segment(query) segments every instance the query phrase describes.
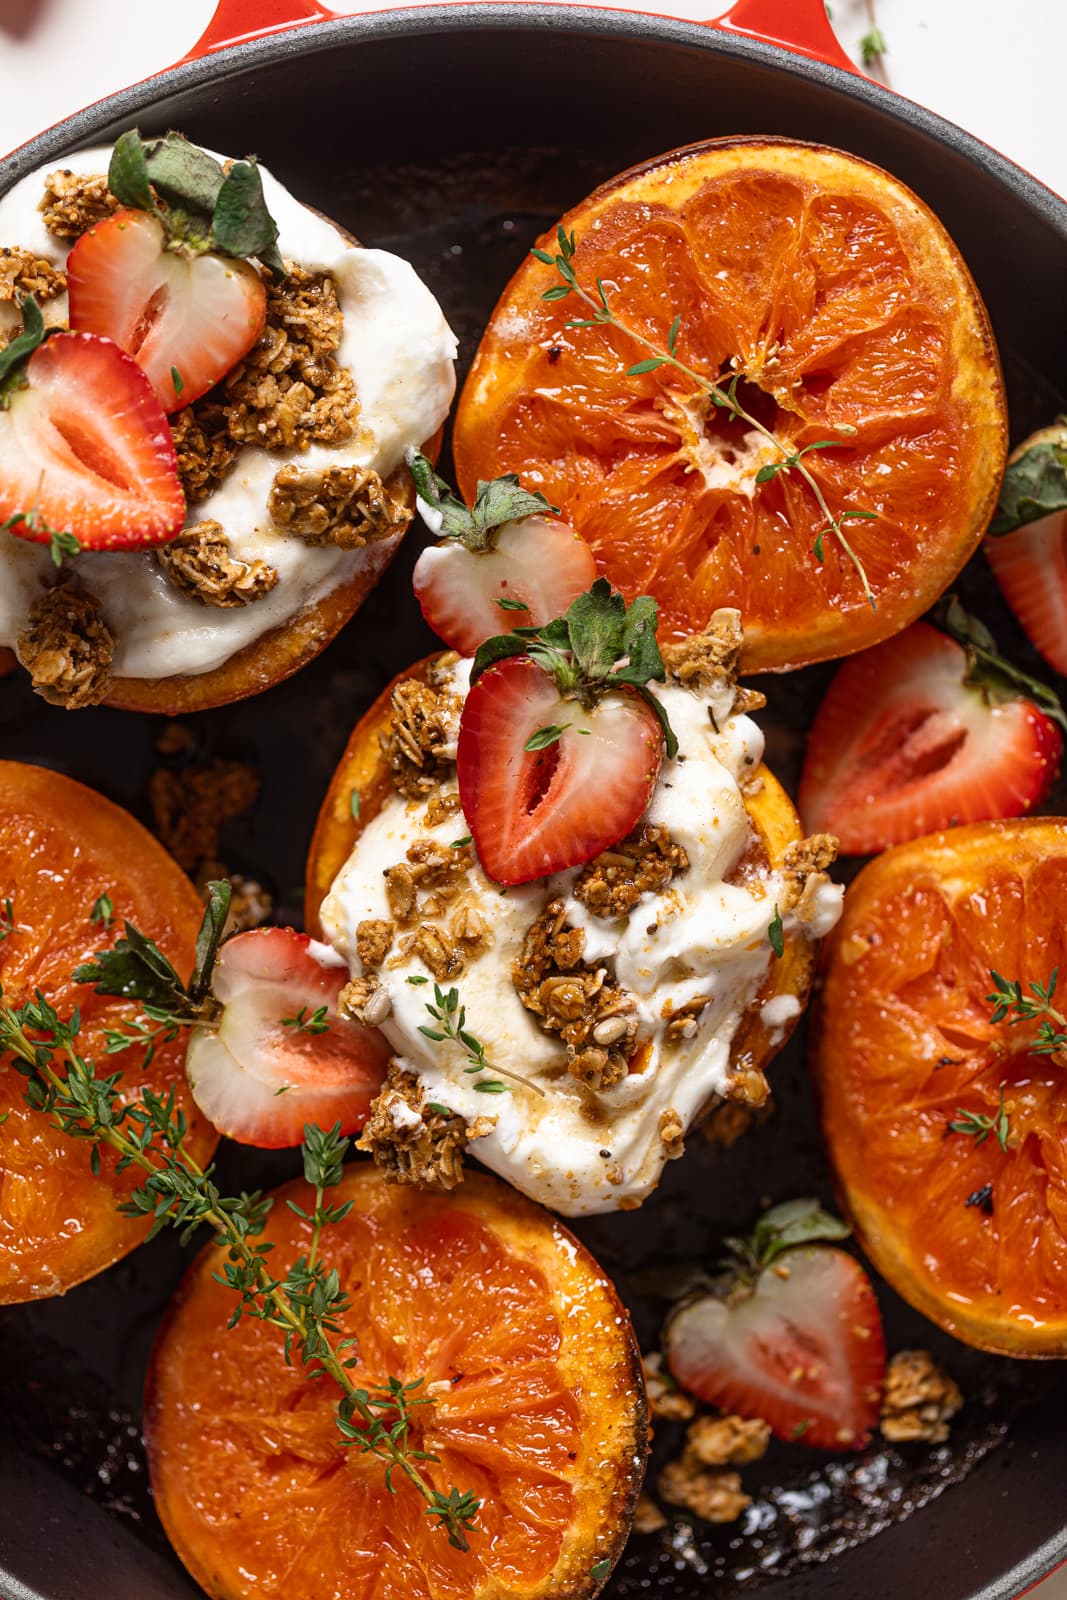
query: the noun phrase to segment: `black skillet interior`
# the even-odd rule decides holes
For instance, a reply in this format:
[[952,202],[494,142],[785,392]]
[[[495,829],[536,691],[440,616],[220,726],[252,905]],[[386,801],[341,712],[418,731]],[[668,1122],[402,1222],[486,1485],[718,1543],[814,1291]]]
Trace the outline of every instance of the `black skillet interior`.
[[[988,301],[1005,363],[1016,439],[1063,406],[1067,354],[1067,208],[1008,163],[926,113],[846,74],[691,25],[605,12],[488,5],[345,19],[252,45],[177,71],[76,116],[0,166],[0,185],[80,144],[109,139],[134,122],[153,132],[172,126],[221,151],[255,151],[298,193],[362,237],[410,257],[444,304],[469,359],[496,295],[538,231],[598,182],[634,162],[691,140],[734,133],[771,133],[836,144],[884,165],[913,186],[946,221]],[[778,1447],[752,1475],[756,1503],[740,1524],[719,1531],[678,1523],[667,1536],[633,1540],[609,1592],[618,1597],[665,1591],[680,1599],[765,1585],[780,1600],[825,1600],[860,1593],[917,1600],[990,1600],[1015,1594],[1067,1554],[1062,1492],[1067,1466],[1063,1368],[986,1358],[947,1341],[882,1288],[890,1347],[929,1344],[958,1377],[969,1400],[947,1447],[873,1448],[856,1461]],[[94,1600],[116,1594],[175,1600],[196,1592],[167,1549],[147,1495],[137,1410],[153,1330],[182,1269],[181,1251],[164,1237],[66,1298],[0,1314],[0,1591],[6,1600]],[[304,858],[318,804],[351,725],[390,674],[431,647],[408,586],[417,531],[362,614],[311,668],[260,698],[194,719],[202,751],[253,758],[263,775],[262,802],[223,841],[228,866],[261,878],[276,891],[278,920],[298,920]],[[644,1349],[655,1342],[670,1264],[709,1259],[721,1235],[749,1219],[763,1198],[829,1192],[798,1039],[775,1065],[776,1116],[727,1152],[697,1138],[644,1212],[578,1226],[630,1299]],[[69,717],[35,700],[19,675],[0,685],[0,754],[64,769],[143,814],[158,722],[100,710]],[[768,759],[788,784],[795,783],[803,738],[828,671],[819,668],[769,683]],[[961,583],[965,594],[1024,665],[1042,671],[1002,606],[979,557]],[[295,1170],[294,1159],[227,1150],[221,1164],[226,1181],[271,1183]],[[656,1455],[676,1442],[662,1432]]]

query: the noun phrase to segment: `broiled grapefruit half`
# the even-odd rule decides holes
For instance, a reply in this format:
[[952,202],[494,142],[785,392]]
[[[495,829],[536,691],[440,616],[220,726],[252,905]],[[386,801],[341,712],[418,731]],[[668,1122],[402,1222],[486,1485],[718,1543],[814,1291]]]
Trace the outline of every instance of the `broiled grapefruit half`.
[[[314,937],[322,937],[319,913],[323,901],[366,827],[393,793],[390,768],[381,748],[381,738],[389,729],[392,713],[391,698],[395,685],[411,677],[426,680],[433,656],[413,665],[392,681],[358,721],[333,776],[319,814],[307,864],[305,895],[305,926]],[[760,1070],[779,1049],[797,1022],[810,989],[814,967],[814,947],[800,932],[786,929],[783,956],[772,962],[763,986],[746,1013],[734,1039],[731,1058],[734,1068]],[[761,764],[742,796],[755,834],[746,865],[763,863],[780,866],[787,847],[803,838],[803,830],[789,797],[767,767]],[[794,995],[801,1003],[789,1021],[770,1026],[763,1019],[762,1008],[771,998]]]
[[[1042,1018],[993,1021],[995,973],[1033,1000],[1032,986],[1067,970],[1067,818],[1033,818],[974,824],[895,847],[868,864],[848,891],[843,918],[829,944],[811,1054],[829,1152],[855,1230],[877,1269],[904,1298],[954,1336],[982,1348],[1012,1356],[1067,1356],[1067,1065],[1063,1054],[1035,1051]],[[1067,1010],[1055,993],[1052,1008]]]
[[[766,138],[734,138],[693,145],[635,167],[605,184],[563,217],[561,230],[577,242],[569,267],[590,303],[567,291],[556,268],[530,256],[505,289],[479,348],[458,407],[453,448],[461,491],[508,471],[545,495],[592,545],[599,567],[627,597],[655,596],[666,636],[700,630],[717,606],[737,606],[745,619],[745,669],[784,669],[852,653],[899,631],[929,607],[973,553],[995,506],[1006,450],[1006,410],[999,363],[987,315],[963,259],[935,215],[896,178],[853,156],[830,148]],[[782,442],[785,452],[702,390],[698,379],[737,384],[736,401]],[[836,518],[868,578],[877,610],[827,520]],[[573,326],[602,311],[598,281],[616,325]],[[800,451],[824,503],[803,478],[795,459]],[[561,248],[555,231],[538,242],[552,256]],[[654,358],[671,350],[688,372]]]
[[[97,950],[112,944],[126,917],[155,942],[183,975],[191,971],[203,906],[193,886],[168,853],[133,817],[94,791],[55,772],[20,763],[0,762],[0,908],[4,908],[4,936],[0,941],[0,985],[5,1006],[19,1007],[40,989],[62,1018],[81,1008],[80,1051],[103,1072],[123,1071],[123,1087],[135,1098],[146,1087],[162,1094],[173,1087],[190,1126],[188,1145],[195,1159],[206,1163],[217,1142],[217,1134],[197,1112],[184,1084],[185,1037],[159,1043],[147,1069],[141,1048],[106,1057],[104,1032],[138,1016],[139,1004],[94,994],[90,986],[72,982],[71,972]],[[137,1171],[115,1174],[113,1156],[103,1148],[99,1178],[90,1170],[90,1146],[62,1134],[22,1097],[26,1081],[11,1065],[0,1067],[0,1303],[59,1295],[128,1253],[145,1237],[149,1223],[118,1214],[116,1207],[139,1182]],[[108,925],[91,913],[102,895],[109,897],[114,911]]]
[[[277,1600],[334,1595],[356,1600],[573,1600],[596,1594],[625,1544],[645,1467],[647,1416],[640,1362],[628,1315],[593,1258],[556,1219],[493,1178],[473,1173],[451,1194],[437,1195],[386,1183],[369,1163],[348,1167],[330,1202],[353,1203],[345,1220],[322,1231],[321,1253],[351,1299],[340,1336],[358,1336],[352,1379],[364,1389],[422,1379],[408,1445],[438,1458],[418,1463],[433,1488],[472,1490],[482,1503],[467,1553],[451,1547],[415,1489],[398,1472],[390,1495],[380,1459],[345,1445],[334,1422],[339,1393],[328,1378],[309,1379],[298,1360],[287,1366],[280,1330],[247,1316],[228,1332],[235,1295],[214,1278],[225,1256],[210,1245],[188,1271],[158,1340],[147,1384],[145,1422],[154,1500],[167,1533],[188,1570],[214,1600]],[[266,1232],[278,1276],[310,1248],[312,1227],[285,1202],[314,1210],[314,1191],[300,1180],[277,1191]]]

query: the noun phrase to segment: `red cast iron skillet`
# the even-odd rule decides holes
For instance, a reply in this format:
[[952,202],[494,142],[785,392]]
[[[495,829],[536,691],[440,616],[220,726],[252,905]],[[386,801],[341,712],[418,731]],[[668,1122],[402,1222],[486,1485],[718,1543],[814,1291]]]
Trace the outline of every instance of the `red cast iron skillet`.
[[[835,144],[883,165],[915,188],[942,217],[964,252],[991,312],[1005,363],[1016,440],[1063,406],[1067,355],[1067,206],[1032,178],[966,134],[854,73],[832,35],[821,0],[740,0],[720,27],[565,5],[461,4],[330,20],[313,0],[225,0],[200,46],[179,66],[67,119],[0,163],[0,192],[25,172],[138,123],[147,132],[174,126],[220,151],[258,153],[299,195],[371,242],[409,255],[446,306],[468,360],[498,292],[537,233],[602,178],[672,147],[718,134],[767,133]],[[956,1373],[969,1400],[948,1446],[873,1447],[859,1462],[779,1447],[747,1475],[757,1503],[738,1526],[716,1530],[679,1524],[666,1536],[633,1540],[609,1590],[613,1595],[730,1596],[760,1585],[772,1600],[1008,1600],[1067,1558],[1067,1384],[1062,1364],[997,1361],[951,1343],[879,1285],[890,1348],[926,1344]],[[176,1243],[163,1237],[65,1298],[0,1314],[0,1598],[14,1600],[189,1600],[197,1592],[168,1549],[147,1497],[139,1432],[139,1396],[154,1329],[184,1265]],[[391,674],[432,646],[409,592],[414,536],[369,604],[316,664],[264,696],[193,719],[200,754],[249,756],[263,772],[263,799],[252,817],[228,829],[222,850],[230,867],[265,879],[277,894],[279,920],[298,921],[303,862],[317,807],[352,722]],[[642,1213],[590,1221],[579,1229],[627,1294],[644,1348],[654,1346],[666,1299],[687,1263],[714,1261],[723,1234],[738,1230],[766,1198],[830,1191],[798,1040],[774,1065],[777,1117],[726,1152],[697,1138]],[[0,684],[0,754],[60,767],[144,814],[154,722],[102,709],[69,717],[34,698],[19,673]],[[795,784],[804,734],[829,673],[823,667],[769,682],[768,759],[788,784]],[[1005,610],[979,556],[961,588],[1018,660],[1045,675]],[[229,1149],[222,1157],[221,1182],[270,1185],[296,1170],[292,1153],[274,1157]],[[657,1453],[679,1444],[661,1426]],[[1047,809],[1067,811],[1062,787]]]

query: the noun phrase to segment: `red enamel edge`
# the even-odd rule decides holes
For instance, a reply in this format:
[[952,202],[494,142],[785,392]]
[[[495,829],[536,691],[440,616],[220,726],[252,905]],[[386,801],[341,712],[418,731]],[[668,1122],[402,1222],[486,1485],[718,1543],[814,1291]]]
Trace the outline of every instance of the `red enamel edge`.
[[[775,45],[862,76],[843,49],[827,17],[824,0],[737,0],[726,14],[705,25]],[[191,61],[249,39],[266,36],[330,19],[335,15],[316,0],[220,0],[206,30],[182,61]]]

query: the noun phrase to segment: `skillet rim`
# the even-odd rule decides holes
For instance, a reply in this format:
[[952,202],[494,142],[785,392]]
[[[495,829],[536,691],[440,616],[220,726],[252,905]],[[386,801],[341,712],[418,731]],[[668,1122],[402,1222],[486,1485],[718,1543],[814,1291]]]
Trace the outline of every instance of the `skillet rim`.
[[[356,39],[370,41],[486,32],[553,33],[562,36],[653,41],[761,66],[786,77],[832,90],[857,110],[908,127],[980,171],[1046,223],[1067,244],[1067,201],[1011,160],[946,119],[867,78],[764,41],[710,25],[643,12],[627,12],[576,4],[497,0],[460,0],[447,6],[424,6],[348,15],[241,42],[165,69],[130,87],[111,94],[46,129],[0,159],[0,195],[31,170],[91,141],[104,128],[154,108],[168,95],[224,84],[230,76],[281,61],[309,57]],[[1061,1530],[972,1592],[969,1600],[1016,1600],[1067,1562],[1067,1519]]]

